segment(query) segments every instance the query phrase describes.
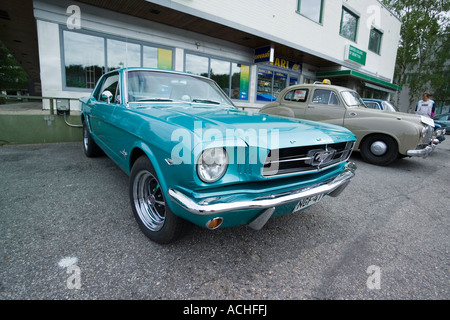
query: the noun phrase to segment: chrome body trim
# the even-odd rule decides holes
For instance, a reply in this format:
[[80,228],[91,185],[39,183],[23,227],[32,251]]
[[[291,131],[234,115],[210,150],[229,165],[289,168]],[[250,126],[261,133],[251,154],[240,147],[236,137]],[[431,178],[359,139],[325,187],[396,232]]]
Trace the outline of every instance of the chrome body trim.
[[300,200],[304,198],[320,194],[326,194],[332,196],[336,196],[343,191],[355,174],[356,165],[348,162],[343,172],[331,180],[323,181],[311,186],[290,191],[262,197],[258,197],[253,200],[230,202],[206,203],[198,202],[181,192],[172,188],[168,190],[168,194],[174,202],[193,214],[200,215],[208,215],[221,213],[245,209],[266,209]]

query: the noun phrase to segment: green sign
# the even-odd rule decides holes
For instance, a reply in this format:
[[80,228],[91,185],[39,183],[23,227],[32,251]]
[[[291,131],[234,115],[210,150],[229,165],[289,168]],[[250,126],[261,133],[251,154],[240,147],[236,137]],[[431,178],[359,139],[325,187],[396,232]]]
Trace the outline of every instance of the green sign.
[[361,65],[365,65],[366,61],[366,52],[355,47],[351,45],[348,45],[346,49],[346,53],[345,60],[349,61],[354,62]]

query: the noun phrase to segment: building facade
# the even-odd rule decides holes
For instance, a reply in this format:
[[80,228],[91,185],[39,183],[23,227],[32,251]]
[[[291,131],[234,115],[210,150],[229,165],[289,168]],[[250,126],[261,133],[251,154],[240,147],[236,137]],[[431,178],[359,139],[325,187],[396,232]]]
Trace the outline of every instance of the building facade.
[[[283,88],[292,84],[319,81],[327,77],[333,83],[356,89],[362,96],[386,98],[402,89],[392,83],[401,22],[377,0],[253,0],[249,1],[229,0],[225,2],[216,0],[157,0],[149,1],[139,0],[111,1],[89,0],[72,1],[62,0],[33,0],[33,10],[36,26],[40,81],[43,97],[71,98],[71,110],[80,109],[76,99],[89,94],[99,77],[107,71],[122,67],[149,67],[189,72],[213,78],[240,108],[257,108],[274,99]],[[49,101],[45,101],[45,107],[49,107]]]

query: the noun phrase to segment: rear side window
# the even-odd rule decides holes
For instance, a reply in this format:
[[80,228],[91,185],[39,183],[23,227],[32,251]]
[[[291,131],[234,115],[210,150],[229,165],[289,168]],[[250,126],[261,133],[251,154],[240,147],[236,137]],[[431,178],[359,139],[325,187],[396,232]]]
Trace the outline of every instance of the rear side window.
[[296,89],[290,91],[285,95],[284,100],[286,101],[301,102],[305,102],[307,99],[309,89]]
[[335,105],[339,105],[339,101],[337,96],[334,92],[330,90],[320,89],[316,89],[313,96],[312,103],[317,104]]
[[372,102],[366,101],[364,102],[367,107],[373,109],[378,109],[378,110],[380,109],[379,105],[375,102]]

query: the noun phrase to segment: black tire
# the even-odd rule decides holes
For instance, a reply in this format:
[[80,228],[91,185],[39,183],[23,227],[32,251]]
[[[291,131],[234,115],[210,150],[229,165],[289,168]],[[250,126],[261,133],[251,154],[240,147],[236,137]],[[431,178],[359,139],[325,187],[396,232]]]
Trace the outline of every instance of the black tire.
[[83,120],[83,137],[82,144],[83,150],[86,156],[89,157],[96,157],[102,155],[102,151],[95,142],[92,138],[88,127],[85,120],[84,122]]
[[150,239],[155,242],[162,244],[166,244],[177,240],[187,229],[189,223],[173,214],[167,205],[155,171],[149,159],[145,156],[141,156],[134,164],[131,171],[129,183],[129,192],[130,200],[134,216],[142,232]]
[[380,134],[375,134],[365,138],[361,143],[360,150],[361,155],[364,161],[372,164],[384,166],[388,165],[397,159],[399,154],[398,151],[398,145],[396,141],[391,137],[386,135]]

